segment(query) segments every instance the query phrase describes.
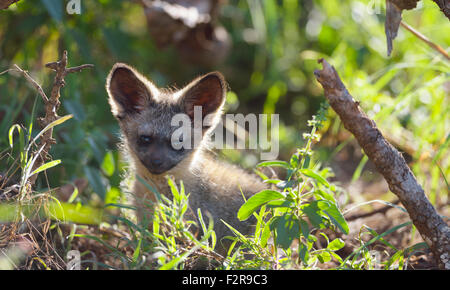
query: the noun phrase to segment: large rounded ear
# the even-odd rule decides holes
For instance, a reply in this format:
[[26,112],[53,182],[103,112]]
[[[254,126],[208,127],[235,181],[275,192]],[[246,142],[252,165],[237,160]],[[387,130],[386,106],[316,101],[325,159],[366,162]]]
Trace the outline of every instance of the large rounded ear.
[[148,104],[149,104],[152,98],[152,94],[149,88],[146,84],[147,80],[141,75],[128,65],[121,63],[116,63],[113,67],[107,79],[106,86],[109,96],[109,101],[114,116],[120,119],[124,117],[127,114],[133,114],[139,112]]
[[209,114],[219,112],[225,102],[226,90],[226,83],[224,78],[220,72],[212,72],[201,77],[195,80],[188,85],[185,92],[182,97],[182,103],[186,114],[192,119],[194,118],[194,109],[196,106],[200,106],[202,110],[202,118]]

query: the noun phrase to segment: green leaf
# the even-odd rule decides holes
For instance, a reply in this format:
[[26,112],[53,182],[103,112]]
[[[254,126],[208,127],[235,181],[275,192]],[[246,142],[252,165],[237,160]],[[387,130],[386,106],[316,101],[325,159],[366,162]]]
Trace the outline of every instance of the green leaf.
[[137,246],[133,254],[133,257],[132,261],[133,263],[137,263],[138,260],[140,255],[142,241],[142,237],[141,240],[140,238]]
[[114,174],[115,170],[115,165],[113,153],[110,151],[109,151],[105,154],[101,167],[105,174],[110,177],[111,176]]
[[68,115],[61,117],[54,121],[49,124],[37,134],[32,141],[28,144],[27,151],[31,148],[31,146],[35,143],[38,138],[42,136],[45,132],[54,127],[63,123],[73,117],[72,115]]
[[262,162],[256,165],[256,167],[266,167],[270,166],[277,167],[289,168],[290,166],[291,165],[287,162],[283,161],[264,161],[266,162]]
[[265,181],[265,180],[269,179],[265,174],[260,171],[256,169],[253,170],[255,174],[257,174],[261,179]]
[[78,195],[79,192],[77,187],[74,183],[73,185],[74,189],[68,201],[66,202],[71,203],[72,203]]
[[324,227],[320,209],[317,204],[317,202],[313,202],[311,203],[303,206],[302,210],[307,216],[313,226],[317,228],[322,228]]
[[336,238],[328,244],[327,249],[331,251],[336,251],[341,249],[345,246],[345,242],[341,239],[340,238]]
[[19,146],[20,158],[20,162],[21,168],[24,168],[27,161],[26,159],[27,159],[28,150],[25,150],[25,141],[24,132],[20,126],[21,125],[15,124],[10,128],[9,133],[9,143],[11,148],[13,148],[14,143],[13,142],[13,134],[16,128],[19,134]]
[[341,265],[343,262],[342,258],[337,254],[334,252],[329,252]]
[[287,188],[291,188],[295,187],[298,183],[298,180],[294,179],[287,181],[281,181],[277,183],[276,182],[276,187],[280,189],[281,190],[283,190]]
[[199,209],[198,207],[197,212],[198,218],[202,228],[204,236],[205,235],[207,234],[207,228],[202,215],[200,207]]
[[308,265],[309,256],[308,247],[301,242],[299,244],[299,251],[298,249],[299,256],[302,261],[305,265]]
[[364,154],[361,160],[353,174],[351,181],[352,182],[356,181],[361,175],[363,169],[368,160],[368,156]]
[[330,185],[327,180],[320,175],[316,172],[310,169],[301,169],[300,172],[305,175],[314,179],[320,183],[326,186],[326,187],[330,187]]
[[19,136],[22,132],[22,129],[19,124],[14,124],[14,125],[10,127],[9,132],[9,142],[10,148],[13,148],[14,143],[13,142],[13,135],[15,128],[19,132]]
[[[381,237],[379,241],[388,247],[389,247],[394,250],[397,251],[398,251],[398,249],[390,243],[384,239],[382,238]],[[377,236],[379,235],[375,230],[366,225],[363,226],[372,234],[372,235],[376,237]]]
[[176,268],[179,264],[185,260],[193,253],[198,250],[199,246],[194,246],[194,247],[190,249],[190,250],[184,253],[180,256],[174,259],[163,265],[158,269],[160,270],[165,270],[176,269]]
[[307,238],[308,238],[309,234],[309,226],[307,222],[305,220],[301,219],[299,220],[301,232],[304,237]]
[[277,244],[281,246],[284,250],[285,249],[289,248],[293,240],[299,237],[300,230],[300,226],[297,217],[293,214],[285,214],[277,221],[276,230],[277,234],[276,239]]
[[277,184],[283,181],[279,179],[266,179],[265,178],[264,183],[273,184]]
[[343,233],[348,234],[349,230],[348,224],[347,223],[344,217],[336,205],[327,201],[323,201],[329,204],[329,208],[325,210],[323,210],[324,213],[328,215],[334,225],[338,227]]
[[279,192],[272,190],[264,190],[258,193],[257,193],[248,199],[241,207],[238,212],[238,218],[242,221],[248,219],[253,213],[255,211],[261,206],[266,203],[271,201],[284,198],[284,195]]
[[265,225],[263,231],[261,235],[260,241],[261,245],[263,248],[266,247],[268,239],[269,239],[270,235],[270,230],[269,223],[265,223],[267,224]]
[[56,202],[52,202],[48,204],[48,214],[51,218],[64,221],[68,221],[73,222],[79,224],[87,224],[98,225],[102,222],[103,210],[101,209],[95,208],[88,206],[84,206],[80,204],[73,204]]
[[296,154],[292,155],[292,156],[290,160],[290,167],[292,168],[296,168],[298,167],[299,159],[298,155]]
[[385,236],[403,227],[404,227],[408,226],[412,224],[412,221],[409,221],[402,224],[396,226],[371,239],[371,240],[364,244],[354,251],[348,256],[346,258],[344,261],[344,263],[351,259],[354,256],[360,253],[363,249],[367,249],[368,246],[384,237]]
[[43,171],[53,167],[61,163],[61,160],[56,160],[49,162],[42,165],[31,173],[30,176],[37,174]]
[[32,134],[33,128],[33,120],[35,119],[36,109],[37,102],[38,98],[38,96],[36,96],[34,101],[31,113],[30,122],[28,129],[28,138],[27,142],[30,142]]
[[336,203],[336,201],[333,195],[333,193],[328,192],[327,193],[328,189],[324,190],[319,189],[314,193],[321,197],[322,198],[332,203]]
[[112,187],[106,192],[104,204],[117,204],[120,200],[121,194],[120,190],[116,187]]
[[172,195],[173,193],[174,199],[179,205],[181,202],[180,194],[178,188],[172,178],[168,178],[168,184],[171,190]]
[[323,253],[318,254],[318,258],[321,263],[325,263],[331,261],[332,258],[330,253],[326,251],[321,252]]
[[287,200],[274,200],[276,201],[272,201],[268,203],[267,204],[267,208],[281,208],[279,207],[291,208],[295,206],[295,203],[291,201]]
[[235,236],[239,238],[242,242],[248,242],[248,239],[236,229],[227,223],[223,220],[221,219],[222,222],[232,231]]
[[302,166],[303,169],[307,169],[309,167],[310,163],[310,160],[311,158],[308,154],[307,157],[306,155],[303,163]]

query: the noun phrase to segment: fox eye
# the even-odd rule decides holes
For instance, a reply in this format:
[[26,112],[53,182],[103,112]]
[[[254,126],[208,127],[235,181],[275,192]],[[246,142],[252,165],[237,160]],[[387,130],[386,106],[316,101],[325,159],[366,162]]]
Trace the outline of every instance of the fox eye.
[[139,138],[140,143],[143,144],[148,144],[152,142],[152,137],[147,135],[140,135]]

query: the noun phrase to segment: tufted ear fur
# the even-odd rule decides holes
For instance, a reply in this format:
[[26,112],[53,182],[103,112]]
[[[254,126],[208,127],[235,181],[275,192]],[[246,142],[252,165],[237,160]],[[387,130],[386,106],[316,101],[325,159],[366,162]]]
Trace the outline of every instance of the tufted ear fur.
[[185,113],[192,119],[194,118],[194,107],[198,106],[202,107],[202,118],[209,114],[219,112],[225,102],[226,92],[226,83],[223,76],[218,72],[212,72],[201,77],[195,80],[188,85],[185,92],[181,98]]
[[109,102],[111,106],[113,115],[117,118],[121,119],[128,115],[140,112],[145,106],[150,104],[152,100],[152,93],[148,85],[149,81],[145,77],[141,75],[128,65],[121,63],[116,63],[113,67],[107,79],[106,88],[109,95]]

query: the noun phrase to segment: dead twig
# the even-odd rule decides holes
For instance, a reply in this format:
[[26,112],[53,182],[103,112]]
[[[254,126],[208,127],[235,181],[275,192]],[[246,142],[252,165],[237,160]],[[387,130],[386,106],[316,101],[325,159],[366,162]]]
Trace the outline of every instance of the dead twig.
[[402,21],[399,23],[406,29],[412,33],[417,37],[428,45],[435,50],[441,54],[448,60],[450,60],[450,58],[448,54],[442,47],[437,44],[436,44],[430,40],[425,36],[415,29],[404,22]]
[[[47,96],[40,85],[24,70],[19,67],[18,65],[14,64],[14,69],[19,72],[22,73],[25,78],[38,92],[41,96],[44,102],[48,102],[48,98]],[[11,68],[10,70],[7,71],[11,71]]]
[[[393,206],[391,205],[386,205],[378,209],[374,210],[370,212],[361,213],[357,214],[354,214],[348,217],[346,217],[346,220],[347,222],[356,220],[361,218],[365,218],[380,213],[385,213],[389,210],[393,208]],[[401,202],[399,200],[395,200],[392,204],[397,204]]]
[[[56,73],[51,91],[50,98],[46,95],[42,88],[27,72],[16,65],[14,65],[14,69],[22,73],[27,81],[36,89],[43,99],[45,110],[45,117],[37,119],[43,128],[60,118],[57,114],[60,104],[60,91],[63,86],[64,88],[65,83],[64,79],[67,74],[72,73],[79,72],[84,69],[93,67],[93,64],[86,64],[70,68],[67,68],[67,51],[64,51],[60,61],[48,63],[45,66],[55,71]],[[52,138],[53,128],[49,128],[42,136],[38,145],[38,148],[43,148],[40,153],[40,157],[36,161],[33,167],[33,170],[40,167],[49,158],[48,153],[51,147],[56,141]],[[29,180],[30,184],[34,185],[37,175],[32,175]]]
[[402,156],[383,136],[373,120],[369,119],[359,106],[359,102],[355,101],[346,88],[335,69],[322,58],[319,62],[323,64],[323,69],[314,71],[315,76],[324,89],[324,93],[333,109],[339,116],[343,123],[345,128],[353,134],[366,154],[386,180],[390,189],[398,198],[407,211],[412,221],[431,250],[440,268],[450,269],[450,228],[439,215],[427,198],[422,187],[418,183],[415,177]]

